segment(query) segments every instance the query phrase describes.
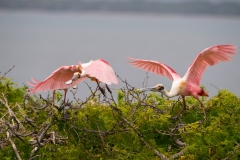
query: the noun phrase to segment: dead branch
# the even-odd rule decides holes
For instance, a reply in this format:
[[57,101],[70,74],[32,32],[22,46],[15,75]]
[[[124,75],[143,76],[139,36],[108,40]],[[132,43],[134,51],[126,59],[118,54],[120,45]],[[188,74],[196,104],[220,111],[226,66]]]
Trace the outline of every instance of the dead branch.
[[15,155],[16,155],[18,160],[22,160],[22,159],[17,148],[15,144],[10,137],[10,135],[8,131],[7,132],[7,137],[9,138],[9,142],[10,142],[15,153]]
[[182,156],[183,156],[187,149],[188,148],[184,148],[183,150],[173,155],[168,159],[172,160],[170,159],[176,159]]
[[214,85],[210,83],[211,85],[219,91],[221,89],[218,88]]
[[37,146],[35,147],[34,148],[31,152],[29,160],[33,159],[35,156],[33,158],[33,156],[38,149],[40,147]]
[[237,145],[233,151],[232,150],[228,157],[227,157],[222,160],[227,160],[231,158],[236,152],[236,151],[240,149],[240,144],[236,142],[235,142]]
[[40,135],[37,140],[39,141],[37,142],[41,142],[45,135],[48,129],[51,127],[51,123],[48,123],[47,125]]
[[0,77],[0,82],[12,69],[16,66],[14,65],[13,64],[12,68],[11,68],[6,72],[5,72],[3,76]]

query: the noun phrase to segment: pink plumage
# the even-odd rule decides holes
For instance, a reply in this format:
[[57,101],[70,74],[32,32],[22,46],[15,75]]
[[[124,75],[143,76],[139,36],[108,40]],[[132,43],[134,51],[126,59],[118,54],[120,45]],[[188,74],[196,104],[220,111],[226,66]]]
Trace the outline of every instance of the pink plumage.
[[[106,61],[102,59],[98,59],[100,60],[91,61],[87,63],[83,64],[79,63],[78,65],[67,66],[63,66],[54,71],[51,75],[44,80],[42,81],[38,81],[33,78],[32,77],[32,82],[28,82],[28,84],[33,87],[29,89],[29,93],[41,92],[43,91],[63,89],[64,91],[64,109],[65,107],[65,103],[66,95],[68,88],[72,87],[83,81],[87,78],[90,78],[98,83],[101,82],[108,84],[118,84],[118,81],[114,71],[107,61]],[[54,104],[54,91],[53,94],[52,104]],[[100,88],[101,91],[105,96],[105,92]],[[65,108],[64,111],[64,118],[66,118],[65,112]],[[79,75],[76,79],[75,75]],[[67,83],[70,79],[71,83]],[[110,93],[111,92],[109,88],[107,87]]]
[[206,49],[199,53],[188,69],[187,72],[184,77],[189,83],[193,83],[197,85],[200,85],[200,81],[202,77],[203,72],[206,70],[207,66],[212,66],[220,62],[224,61],[228,61],[232,59],[230,56],[230,55],[234,55],[236,52],[236,46],[232,45],[219,45],[217,46],[213,46]]
[[114,71],[110,65],[109,64],[109,63],[104,60],[100,59],[98,60],[92,61],[90,65],[88,65],[85,67],[83,67],[83,69],[89,77],[93,77],[97,79],[101,82],[108,84],[118,84],[118,81]]
[[172,68],[160,62],[155,61],[151,60],[147,60],[137,59],[129,57],[127,57],[131,60],[133,60],[133,61],[128,63],[132,64],[135,67],[140,68],[144,70],[158,74],[165,76],[166,76],[172,80],[175,80],[181,78]]
[[29,93],[33,93],[46,91],[50,90],[67,89],[74,86],[80,82],[86,79],[86,77],[84,77],[75,82],[70,85],[66,85],[65,82],[72,78],[73,74],[76,72],[81,71],[74,66],[62,66],[56,70],[48,77],[44,80],[42,81],[38,81],[33,78],[32,79],[33,82],[29,82],[27,83],[34,88],[29,88]]
[[[32,78],[33,82],[29,82],[27,83],[34,88],[29,88],[29,93],[32,93],[46,91],[50,90],[67,89],[74,86],[79,83],[83,81],[88,77],[92,77],[95,78],[101,82],[108,84],[118,84],[118,81],[114,71],[113,70],[109,63],[104,60],[100,59],[98,60],[92,61],[87,64],[87,65],[79,63],[81,70],[77,66],[71,65],[73,66],[63,66],[54,71],[51,75],[44,80],[42,81],[38,81]],[[84,76],[75,81],[74,80],[72,84],[67,85],[66,82],[72,78],[74,73],[76,72],[80,72],[85,71]]]
[[184,106],[183,110],[177,115],[179,115],[186,109],[185,96],[192,96],[196,98],[200,103],[202,107],[204,113],[204,117],[206,117],[204,107],[202,103],[197,96],[209,96],[206,92],[200,88],[200,81],[202,77],[203,72],[206,70],[207,66],[212,66],[218,63],[223,61],[227,61],[232,60],[230,56],[236,54],[236,46],[232,45],[218,45],[207,48],[199,53],[195,60],[191,64],[183,78],[182,78],[171,68],[163,63],[151,60],[145,60],[132,58],[128,57],[133,62],[128,62],[135,67],[140,68],[147,71],[166,76],[172,80],[173,80],[172,87],[170,91],[171,92],[167,92],[161,84],[155,86],[150,88],[144,88],[141,90],[148,90],[161,92],[165,95],[170,98],[176,96],[181,95],[183,100]]

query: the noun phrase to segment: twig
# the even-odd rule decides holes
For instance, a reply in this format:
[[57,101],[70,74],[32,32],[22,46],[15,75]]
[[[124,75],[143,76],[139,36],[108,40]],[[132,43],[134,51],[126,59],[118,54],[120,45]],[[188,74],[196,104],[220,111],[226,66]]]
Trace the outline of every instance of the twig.
[[0,77],[0,81],[1,80],[12,70],[15,66],[14,64],[13,67],[8,70],[8,71],[4,73],[4,75]]
[[100,129],[99,128],[98,124],[96,124],[98,129],[100,139],[101,139],[104,149],[106,146],[106,144],[102,134],[101,133]]
[[51,123],[49,123],[45,128],[40,135],[38,139],[39,142],[41,142],[41,141],[45,135],[47,131],[51,126]]
[[9,139],[9,141],[11,144],[15,153],[15,155],[16,155],[18,160],[22,160],[18,150],[15,144],[12,140],[13,139],[9,138],[10,136],[8,130],[7,132],[7,136]]
[[37,156],[34,156],[33,158],[33,156],[38,149],[40,147],[37,146],[35,147],[34,148],[31,152],[29,160],[31,160],[35,157]]
[[218,88],[214,85],[210,83],[211,85],[219,91],[221,89]]
[[[148,72],[146,72],[146,82],[144,78],[143,87],[145,87],[146,88],[148,83],[149,75],[148,77]],[[145,85],[144,83],[145,81]]]
[[235,143],[237,144],[237,147],[232,151],[231,152],[229,156],[223,159],[223,160],[227,160],[231,158],[236,152],[239,148],[240,150],[240,143],[239,145],[236,141]]
[[181,151],[171,156],[169,159],[176,159],[183,155],[184,155],[185,151],[186,153],[187,148],[188,147],[185,148]]

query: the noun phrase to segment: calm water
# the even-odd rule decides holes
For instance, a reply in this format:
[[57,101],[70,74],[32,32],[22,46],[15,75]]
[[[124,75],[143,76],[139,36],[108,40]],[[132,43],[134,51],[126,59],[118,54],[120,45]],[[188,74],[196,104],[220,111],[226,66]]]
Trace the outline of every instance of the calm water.
[[[1,76],[14,65],[17,66],[6,76],[14,79],[21,86],[33,77],[39,80],[44,80],[54,70],[63,65],[68,65],[77,64],[79,60],[84,63],[94,59],[102,58],[108,61],[112,66],[119,76],[126,80],[133,86],[138,87],[142,87],[143,81],[147,73],[139,69],[133,68],[129,65],[126,56],[137,58],[148,59],[160,61],[172,67],[179,75],[183,76],[191,63],[200,51],[210,46],[220,44],[236,44],[240,49],[240,18],[218,17],[212,17],[157,15],[111,14],[84,13],[48,13],[26,12],[2,12],[0,14],[0,68]],[[239,51],[232,61],[219,64],[212,67],[208,67],[204,74],[201,82],[206,88],[210,96],[214,96],[218,90],[210,84],[212,84],[221,89],[226,88],[231,91],[240,96],[240,55]],[[171,89],[171,82],[168,78],[149,73],[148,86],[152,86],[158,83],[164,84],[167,89]],[[90,93],[85,83],[79,84],[79,91],[78,95],[82,100]],[[116,89],[122,87],[122,82],[118,85],[113,85],[110,87]],[[86,80],[91,87],[96,87],[96,84]]]

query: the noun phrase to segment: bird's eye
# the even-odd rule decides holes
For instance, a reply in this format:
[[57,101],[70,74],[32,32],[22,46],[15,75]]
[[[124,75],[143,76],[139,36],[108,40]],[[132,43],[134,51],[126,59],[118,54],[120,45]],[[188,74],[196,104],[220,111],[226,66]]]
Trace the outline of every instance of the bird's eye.
[[165,89],[164,88],[164,86],[162,86],[158,89],[161,90]]

